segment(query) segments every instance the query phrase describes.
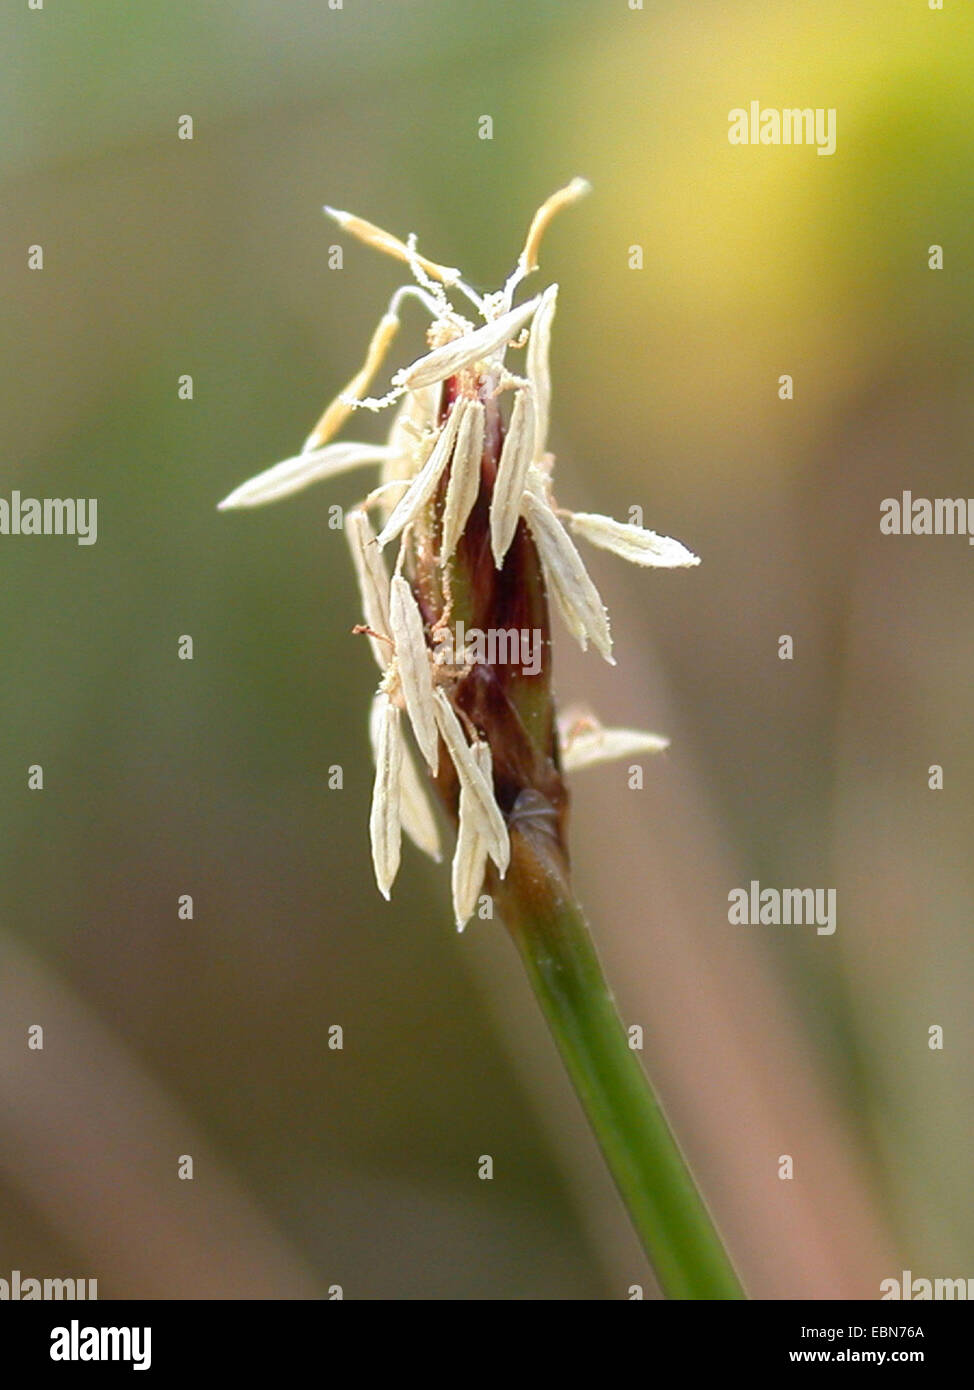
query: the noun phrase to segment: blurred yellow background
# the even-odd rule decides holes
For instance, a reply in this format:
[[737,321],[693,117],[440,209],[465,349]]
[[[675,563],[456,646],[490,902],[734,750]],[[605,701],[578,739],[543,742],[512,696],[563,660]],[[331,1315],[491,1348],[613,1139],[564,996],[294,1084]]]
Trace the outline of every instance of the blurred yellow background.
[[[4,11],[0,220],[4,297],[2,494],[99,498],[99,542],[0,536],[0,1050],[0,1272],[98,1277],[101,1297],[324,1296],[407,1298],[620,1298],[653,1284],[499,922],[452,930],[447,874],[410,851],[390,906],[374,890],[367,845],[369,652],[348,633],[360,616],[342,534],[327,528],[328,503],[351,504],[369,484],[357,475],[256,513],[217,514],[215,503],[249,474],[297,449],[321,408],[351,374],[400,271],[368,249],[345,242],[343,270],[329,270],[325,202],[360,212],[491,289],[508,273],[536,204],[576,173],[595,191],[550,229],[538,284],[560,281],[552,435],[562,504],[626,517],[629,507],[703,556],[698,571],[640,573],[596,553],[590,566],[614,619],[618,668],[581,656],[559,628],[557,687],[612,722],[659,729],[674,741],[632,793],[622,765],[578,775],[572,838],[578,881],[626,1021],[644,1026],[646,1061],[751,1289],[758,1297],[877,1297],[883,1277],[973,1275],[971,1076],[974,558],[963,538],[880,536],[883,497],[971,495],[974,23],[961,0],[669,5],[618,0],[442,0],[133,5],[91,0]],[[838,931],[728,925],[727,892],[747,882],[837,888]],[[837,109],[837,151],[729,145],[728,111],[750,103]],[[377,439],[385,424],[365,418],[348,435]],[[44,792],[26,790],[29,764],[44,765]],[[27,1026],[41,1023],[45,1050],[26,1050]],[[44,246],[44,271],[27,270],[31,244]],[[193,662],[176,659],[181,634],[194,637]],[[929,245],[944,246],[944,270],[928,270]],[[177,1180],[178,1155],[189,1153],[195,1180]],[[482,1153],[494,1157],[495,1180],[477,1180]],[[777,659],[782,633],[794,636],[794,661]],[[193,894],[194,920],[176,918],[182,893]]]

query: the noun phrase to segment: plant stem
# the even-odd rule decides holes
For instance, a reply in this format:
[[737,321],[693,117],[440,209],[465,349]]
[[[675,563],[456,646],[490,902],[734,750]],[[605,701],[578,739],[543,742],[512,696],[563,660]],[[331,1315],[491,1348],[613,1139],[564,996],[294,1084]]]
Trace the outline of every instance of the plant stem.
[[710,1216],[628,1038],[607,985],[585,920],[569,887],[565,863],[556,841],[540,819],[528,816],[511,822],[511,864],[504,882],[495,883],[495,894],[557,1045],[665,1297],[683,1299],[741,1299],[745,1295]]

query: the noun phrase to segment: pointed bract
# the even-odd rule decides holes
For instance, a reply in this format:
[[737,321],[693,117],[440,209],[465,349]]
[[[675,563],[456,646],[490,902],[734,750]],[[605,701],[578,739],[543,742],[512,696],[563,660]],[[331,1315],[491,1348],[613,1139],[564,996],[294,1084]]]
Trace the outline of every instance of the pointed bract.
[[[345,535],[352,557],[361,598],[364,622],[372,631],[389,637],[391,633],[389,606],[389,577],[371,525],[367,516],[359,507],[345,513]],[[369,635],[369,644],[379,668],[385,671],[392,654],[391,644]]]
[[595,726],[568,733],[561,747],[562,767],[567,771],[576,771],[602,762],[664,751],[669,745],[669,739],[651,733],[623,728],[606,728]]
[[395,375],[394,382],[411,390],[445,380],[474,363],[488,358],[506,345],[532,317],[540,301],[538,296],[487,323],[434,349]]
[[477,831],[484,839],[488,852],[502,876],[506,873],[510,855],[510,846],[507,828],[494,796],[493,786],[487,782],[475,759],[456,714],[442,689],[436,689],[434,695],[436,702],[438,726],[454,765],[462,790],[465,786],[470,794],[470,815]]
[[437,773],[439,744],[435,712],[430,654],[421,613],[407,581],[398,575],[392,578],[390,596],[390,615],[391,631],[395,645],[396,665],[407,710],[417,743],[433,775]]
[[500,455],[490,508],[491,545],[496,567],[501,568],[515,533],[521,513],[521,505],[528,469],[532,461],[535,443],[535,418],[533,401],[530,390],[518,390],[516,394],[509,424]]
[[440,564],[445,565],[454,552],[479,492],[485,429],[485,411],[481,401],[471,400],[459,425],[443,512]]
[[[436,862],[440,862],[442,857],[439,832],[425,776],[421,775],[409,748],[404,746],[400,774],[400,817],[402,829],[418,848]],[[379,727],[384,714],[386,695],[380,691],[372,701],[369,722],[369,736],[374,762],[378,761]]]
[[279,462],[240,485],[217,505],[220,510],[263,505],[295,493],[320,480],[333,477],[360,466],[382,462],[388,457],[389,450],[384,446],[339,442]]
[[630,562],[641,566],[670,568],[695,566],[700,563],[699,558],[679,541],[659,535],[642,527],[598,514],[572,512],[567,514],[572,531],[593,545],[611,552]]
[[[461,931],[475,909],[487,866],[488,852],[486,843],[478,828],[479,824],[476,808],[471,805],[470,789],[462,785],[459,800],[457,843],[451,869],[451,881],[454,912],[457,929]],[[492,762],[489,745],[480,739],[470,746],[474,760],[488,785],[492,783]]]
[[531,333],[527,350],[527,378],[532,387],[535,411],[535,441],[533,461],[538,461],[545,452],[548,432],[551,395],[550,365],[549,361],[551,329],[556,307],[558,284],[553,284],[545,290],[531,326]]
[[416,518],[433,496],[453,451],[458,429],[467,408],[467,401],[462,397],[455,404],[441,430],[428,459],[411,483],[407,491],[396,505],[378,538],[380,548],[397,537],[408,524]]
[[611,652],[612,643],[606,611],[598,593],[566,531],[545,498],[537,490],[529,489],[523,498],[523,513],[532,532],[544,569],[549,591],[554,598],[567,626],[585,651],[589,639],[609,664],[614,664]]
[[388,901],[399,866],[401,849],[401,772],[404,749],[400,724],[400,712],[388,698],[384,697],[377,717],[376,744],[376,768],[370,816],[370,835],[375,876],[380,891]]
[[417,767],[411,752],[407,747],[404,751],[401,775],[400,813],[402,828],[416,846],[436,862],[441,862],[442,856],[439,831],[428,789],[428,783]]
[[[412,480],[428,453],[428,449],[424,449],[424,438],[435,429],[440,395],[442,387],[438,385],[407,394],[393,419],[388,441],[389,456],[382,464],[381,479],[383,484],[404,480]],[[383,515],[387,517],[391,509],[391,504],[384,508]]]

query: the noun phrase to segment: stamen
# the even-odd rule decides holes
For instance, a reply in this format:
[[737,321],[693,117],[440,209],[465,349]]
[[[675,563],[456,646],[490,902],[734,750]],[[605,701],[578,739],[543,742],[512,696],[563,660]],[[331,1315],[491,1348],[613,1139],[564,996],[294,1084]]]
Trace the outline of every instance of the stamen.
[[410,268],[419,285],[428,290],[432,296],[437,307],[434,319],[451,319],[455,317],[453,309],[441,284],[434,281],[425,273],[417,249],[417,237],[412,232],[407,239],[406,247]]
[[572,204],[591,190],[591,186],[587,180],[577,177],[567,185],[550,196],[540,207],[533,218],[524,247],[519,258],[519,266],[523,268],[524,274],[529,274],[538,268],[537,254],[544,233],[554,216],[563,208]]
[[350,416],[364,393],[370,385],[400,324],[398,317],[393,313],[386,313],[382,318],[371,340],[363,366],[327,408],[309,436],[304,446],[304,452],[316,449],[332,437]]
[[430,277],[447,285],[454,285],[461,278],[459,269],[442,266],[416,253],[400,240],[377,226],[353,214],[326,206],[323,210],[345,230],[366,244],[407,263],[414,260]]
[[[441,305],[435,297],[419,284],[406,284],[398,288],[390,301],[387,313],[396,316],[403,298],[414,297],[418,299],[433,319],[439,318],[441,310]],[[442,294],[440,287],[434,285],[434,291],[438,290]]]
[[586,179],[574,178],[571,183],[548,198],[537,211],[532,221],[525,244],[515,268],[505,284],[503,292],[503,302],[507,307],[512,304],[515,291],[522,280],[538,268],[537,252],[543,235],[553,217],[562,208],[576,201],[590,191],[591,186]]

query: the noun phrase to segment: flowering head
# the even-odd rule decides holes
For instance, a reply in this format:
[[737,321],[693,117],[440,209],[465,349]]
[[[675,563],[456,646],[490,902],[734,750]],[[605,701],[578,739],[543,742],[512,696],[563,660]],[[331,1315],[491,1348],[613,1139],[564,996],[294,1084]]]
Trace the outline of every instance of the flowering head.
[[[326,410],[299,453],[238,487],[221,507],[261,505],[359,465],[379,465],[379,484],[346,517],[346,533],[361,593],[362,624],[382,675],[369,720],[376,770],[370,821],[373,862],[379,889],[388,898],[399,864],[402,831],[437,859],[440,841],[422,763],[458,826],[452,878],[455,918],[461,928],[473,911],[486,875],[505,875],[510,857],[510,835],[520,817],[541,818],[563,852],[567,803],[563,772],[595,761],[665,748],[665,740],[627,730],[605,730],[587,714],[558,722],[552,692],[549,599],[579,643],[613,661],[608,617],[572,539],[573,534],[637,564],[671,567],[698,563],[681,543],[597,514],[565,512],[555,502],[547,437],[551,395],[549,344],[558,285],[515,304],[520,283],[536,269],[540,239],[554,214],[588,190],[578,178],[541,205],[513,273],[496,294],[475,294],[456,270],[421,257],[412,236],[405,242],[350,214],[326,209],[346,231],[409,265],[414,280],[397,291],[371,340],[363,366]],[[400,308],[411,297],[430,315],[426,353],[394,373],[384,396],[368,395],[398,328]],[[385,445],[334,442],[335,434],[356,410],[394,412]]]

